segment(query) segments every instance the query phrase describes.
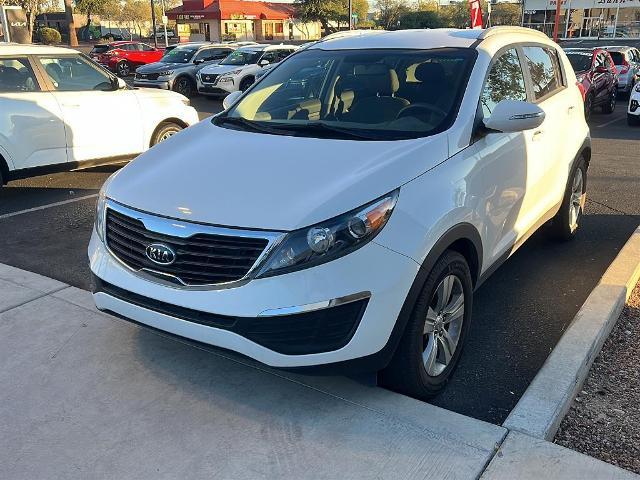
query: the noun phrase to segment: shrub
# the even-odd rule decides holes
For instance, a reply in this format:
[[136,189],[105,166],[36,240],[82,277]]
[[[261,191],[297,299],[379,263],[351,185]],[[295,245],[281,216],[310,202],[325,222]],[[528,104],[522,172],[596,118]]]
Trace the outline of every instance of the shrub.
[[61,34],[56,30],[52,28],[44,27],[40,30],[40,36],[43,43],[49,45],[61,43]]

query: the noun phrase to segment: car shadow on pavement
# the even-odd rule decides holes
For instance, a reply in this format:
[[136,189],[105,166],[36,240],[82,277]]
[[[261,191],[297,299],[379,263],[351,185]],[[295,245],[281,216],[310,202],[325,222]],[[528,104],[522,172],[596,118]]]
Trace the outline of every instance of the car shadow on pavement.
[[[459,366],[446,390],[431,403],[452,411],[494,423],[500,424],[515,405],[587,297],[640,221],[640,216],[608,215],[593,214],[584,217],[581,230],[574,242],[560,243],[548,239],[544,228],[538,232],[478,290],[474,310],[471,332]],[[258,415],[276,415],[283,408],[281,404],[271,411],[274,399],[267,401],[261,397],[263,390],[259,385],[247,385],[256,380],[255,375],[245,368],[227,368],[222,362],[234,366],[234,353],[189,341],[179,343],[171,340],[166,334],[158,335],[144,329],[136,333],[140,359],[150,371],[167,383],[207,401],[218,403],[233,411],[248,409]],[[267,396],[277,396],[277,387],[272,386]],[[244,364],[254,362],[238,356]],[[275,377],[270,377],[266,382],[276,383]],[[280,402],[287,402],[287,398],[280,398]],[[232,358],[225,361],[221,356]]]

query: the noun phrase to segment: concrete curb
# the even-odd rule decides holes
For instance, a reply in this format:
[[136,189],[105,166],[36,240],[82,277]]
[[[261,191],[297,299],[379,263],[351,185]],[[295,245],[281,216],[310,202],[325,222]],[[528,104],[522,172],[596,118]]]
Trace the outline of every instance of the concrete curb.
[[598,285],[591,293],[533,381],[503,424],[509,430],[524,433],[532,437],[552,441],[561,422],[569,409],[574,398],[587,376],[593,361],[600,351],[617,320],[634,287],[640,278],[640,227],[637,228],[605,273]]

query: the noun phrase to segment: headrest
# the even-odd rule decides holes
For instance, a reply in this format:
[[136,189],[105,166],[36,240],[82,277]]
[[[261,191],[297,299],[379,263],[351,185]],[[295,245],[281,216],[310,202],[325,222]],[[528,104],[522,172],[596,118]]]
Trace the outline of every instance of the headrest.
[[425,83],[442,83],[446,81],[446,75],[443,67],[440,63],[430,62],[426,62],[419,65],[418,66],[415,71],[415,76],[418,81]]
[[385,65],[381,64],[371,64],[369,65],[357,65],[354,69],[354,73],[360,84],[367,90],[382,96],[390,96],[396,93],[399,88],[399,81],[397,73],[392,69]]

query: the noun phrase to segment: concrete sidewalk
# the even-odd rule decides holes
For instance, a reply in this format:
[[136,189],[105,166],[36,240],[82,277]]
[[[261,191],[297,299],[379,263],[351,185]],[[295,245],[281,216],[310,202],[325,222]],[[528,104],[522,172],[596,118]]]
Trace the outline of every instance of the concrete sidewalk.
[[67,479],[106,478],[122,479],[203,478],[235,479],[396,478],[471,479],[480,478],[539,478],[540,471],[552,478],[604,478],[638,478],[629,473],[552,444],[544,442],[378,388],[366,386],[345,378],[306,377],[272,370],[235,355],[152,332],[96,311],[89,293],[31,273],[0,264],[0,479],[62,478]]

